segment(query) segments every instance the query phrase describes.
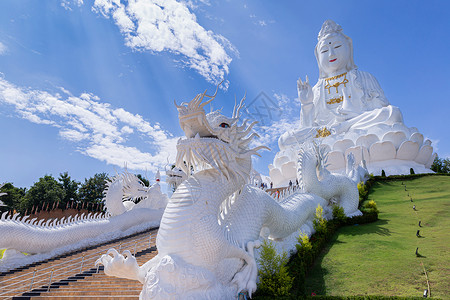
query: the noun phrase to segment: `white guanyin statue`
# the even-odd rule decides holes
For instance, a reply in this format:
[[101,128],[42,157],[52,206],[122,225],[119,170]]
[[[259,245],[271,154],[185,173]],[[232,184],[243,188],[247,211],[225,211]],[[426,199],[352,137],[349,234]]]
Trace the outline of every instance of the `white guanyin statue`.
[[411,167],[417,173],[431,172],[430,167],[434,159],[433,149],[429,140],[424,141],[423,135],[415,128],[409,128],[404,125],[402,115],[398,107],[390,105],[375,77],[369,73],[358,70],[353,60],[353,51],[352,40],[342,32],[342,27],[330,19],[323,24],[318,36],[318,42],[315,48],[315,53],[319,68],[319,79],[314,87],[310,86],[308,76],[304,82],[300,78],[297,83],[299,99],[301,103],[300,126],[297,130],[285,132],[278,140],[280,151],[276,156],[273,165],[269,165],[270,176],[275,186],[284,185],[295,177],[296,171],[298,149],[305,143],[315,139],[328,150],[328,170],[344,174],[347,154],[353,153],[357,164],[365,159],[369,172],[379,176],[383,168],[387,175],[398,174],[409,174]]

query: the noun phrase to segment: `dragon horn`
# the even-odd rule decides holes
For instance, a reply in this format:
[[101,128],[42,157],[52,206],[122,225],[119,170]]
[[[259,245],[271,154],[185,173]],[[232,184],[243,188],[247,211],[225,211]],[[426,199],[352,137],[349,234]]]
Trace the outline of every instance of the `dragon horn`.
[[183,107],[182,105],[177,105],[175,98],[174,101],[174,105],[175,105],[177,109],[179,109]]

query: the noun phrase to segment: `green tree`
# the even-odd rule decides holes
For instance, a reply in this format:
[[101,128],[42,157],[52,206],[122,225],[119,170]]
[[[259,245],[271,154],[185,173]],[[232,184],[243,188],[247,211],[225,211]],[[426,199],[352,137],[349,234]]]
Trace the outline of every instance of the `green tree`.
[[145,178],[140,174],[135,175],[144,183],[144,185],[148,187],[149,185],[150,187],[150,183],[148,179]]
[[6,195],[1,196],[0,199],[5,205],[6,206],[0,206],[0,211],[2,212],[12,210],[19,210],[20,203],[23,199],[27,190],[24,188],[19,188],[15,187],[12,183],[5,183],[0,189],[0,193],[6,193]]
[[64,198],[65,194],[63,189],[61,185],[57,182],[53,176],[49,175],[44,175],[46,176],[40,178],[26,193],[24,198],[20,206],[21,212],[24,212],[26,210],[30,211],[34,206],[38,206],[41,210],[44,205],[51,207],[58,202],[61,202]]
[[437,173],[450,173],[450,158],[446,158],[444,159],[440,158],[437,156],[434,160],[432,166],[431,165],[431,170]]
[[286,265],[289,259],[286,252],[278,255],[272,241],[264,240],[262,244],[262,248],[260,253],[260,257],[258,261],[260,265],[259,272],[259,277],[258,289],[261,294],[277,297],[289,295],[290,290],[292,286],[294,278],[290,276]]
[[80,200],[88,204],[95,204],[100,203],[103,198],[103,192],[107,185],[107,181],[109,177],[106,173],[98,173],[89,179],[85,179],[85,182],[81,184],[78,195]]
[[326,233],[327,227],[327,222],[325,218],[324,219],[324,214],[322,206],[319,204],[318,204],[315,215],[313,221],[313,227],[318,235],[322,235]]
[[68,174],[68,172],[63,172],[65,173],[60,173],[58,180],[60,183],[65,193],[61,204],[60,207],[66,207],[67,203],[70,201],[78,201],[78,187],[80,183],[76,181],[71,179],[71,178]]

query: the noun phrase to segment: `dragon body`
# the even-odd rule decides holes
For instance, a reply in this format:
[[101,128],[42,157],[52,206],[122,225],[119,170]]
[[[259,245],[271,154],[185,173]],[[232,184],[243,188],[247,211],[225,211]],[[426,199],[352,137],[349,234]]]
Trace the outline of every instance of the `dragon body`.
[[342,207],[346,216],[351,217],[363,214],[358,210],[359,200],[359,193],[357,187],[357,183],[345,175],[331,173],[325,168],[326,156],[320,151],[319,147],[315,146],[313,151],[306,151],[302,149],[299,155],[298,172],[297,177],[300,178],[300,183],[305,193],[312,193],[321,197],[327,200],[331,203],[336,204]]
[[[7,249],[4,259],[0,260],[0,272],[42,259],[79,249],[83,247],[107,241],[158,226],[165,207],[167,196],[161,193],[158,183],[151,187],[145,187],[137,177],[126,172],[111,179],[106,188],[104,200],[106,204],[107,213],[102,214],[98,213],[58,219],[37,222],[35,218],[30,220],[28,215],[21,218],[17,215],[6,217],[7,212],[3,213],[0,222],[0,249]],[[34,255],[13,258],[9,253],[17,254],[23,252]],[[138,204],[134,204],[137,198],[141,200]],[[134,202],[131,206],[128,202]]]
[[[293,193],[279,202],[264,191],[248,184],[252,168],[251,159],[263,146],[250,149],[249,144],[256,135],[250,132],[255,122],[247,126],[247,121],[239,125],[239,112],[243,105],[243,100],[235,108],[231,118],[225,117],[217,111],[206,114],[203,107],[215,98],[204,93],[196,96],[191,102],[177,105],[181,127],[186,134],[186,138],[178,140],[176,165],[187,174],[194,173],[179,185],[169,201],[161,221],[156,243],[158,250],[158,255],[140,267],[129,251],[120,254],[113,248],[95,262],[105,265],[105,274],[141,281],[144,285],[140,299],[227,299],[234,298],[242,290],[248,291],[250,295],[256,290],[257,266],[254,255],[254,249],[260,245],[261,236],[278,241],[295,234],[302,227],[311,223],[319,203],[329,215],[330,210],[328,198],[342,196],[341,204],[348,202],[347,195],[354,186],[347,181],[340,183],[348,185],[348,189],[339,194],[324,192],[324,186],[318,179],[316,173],[316,161],[301,166],[304,170],[303,177],[316,176],[316,181],[304,180],[305,187],[315,183],[314,193]],[[203,102],[204,96],[212,99]],[[347,212],[353,210],[349,205]]]

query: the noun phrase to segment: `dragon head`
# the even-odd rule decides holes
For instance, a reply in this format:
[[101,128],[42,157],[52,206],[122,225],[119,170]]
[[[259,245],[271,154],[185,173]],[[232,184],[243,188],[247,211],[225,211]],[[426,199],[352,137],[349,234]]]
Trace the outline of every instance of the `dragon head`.
[[[187,103],[183,102],[180,106],[175,103],[179,114],[179,119],[180,125],[186,136],[178,141],[176,165],[188,174],[202,170],[209,169],[215,169],[221,174],[225,176],[227,180],[237,180],[241,177],[246,183],[250,175],[251,167],[251,155],[258,155],[257,151],[264,148],[271,150],[265,146],[261,146],[250,149],[249,145],[255,136],[259,136],[255,133],[252,133],[252,128],[257,122],[255,121],[248,125],[246,120],[241,124],[239,124],[240,112],[243,107],[244,96],[238,105],[235,104],[231,118],[224,116],[218,111],[214,111],[206,114],[204,110],[205,106],[213,101],[217,94],[218,86],[214,95],[210,96],[206,94],[206,90]],[[210,99],[203,101],[205,97]]]

